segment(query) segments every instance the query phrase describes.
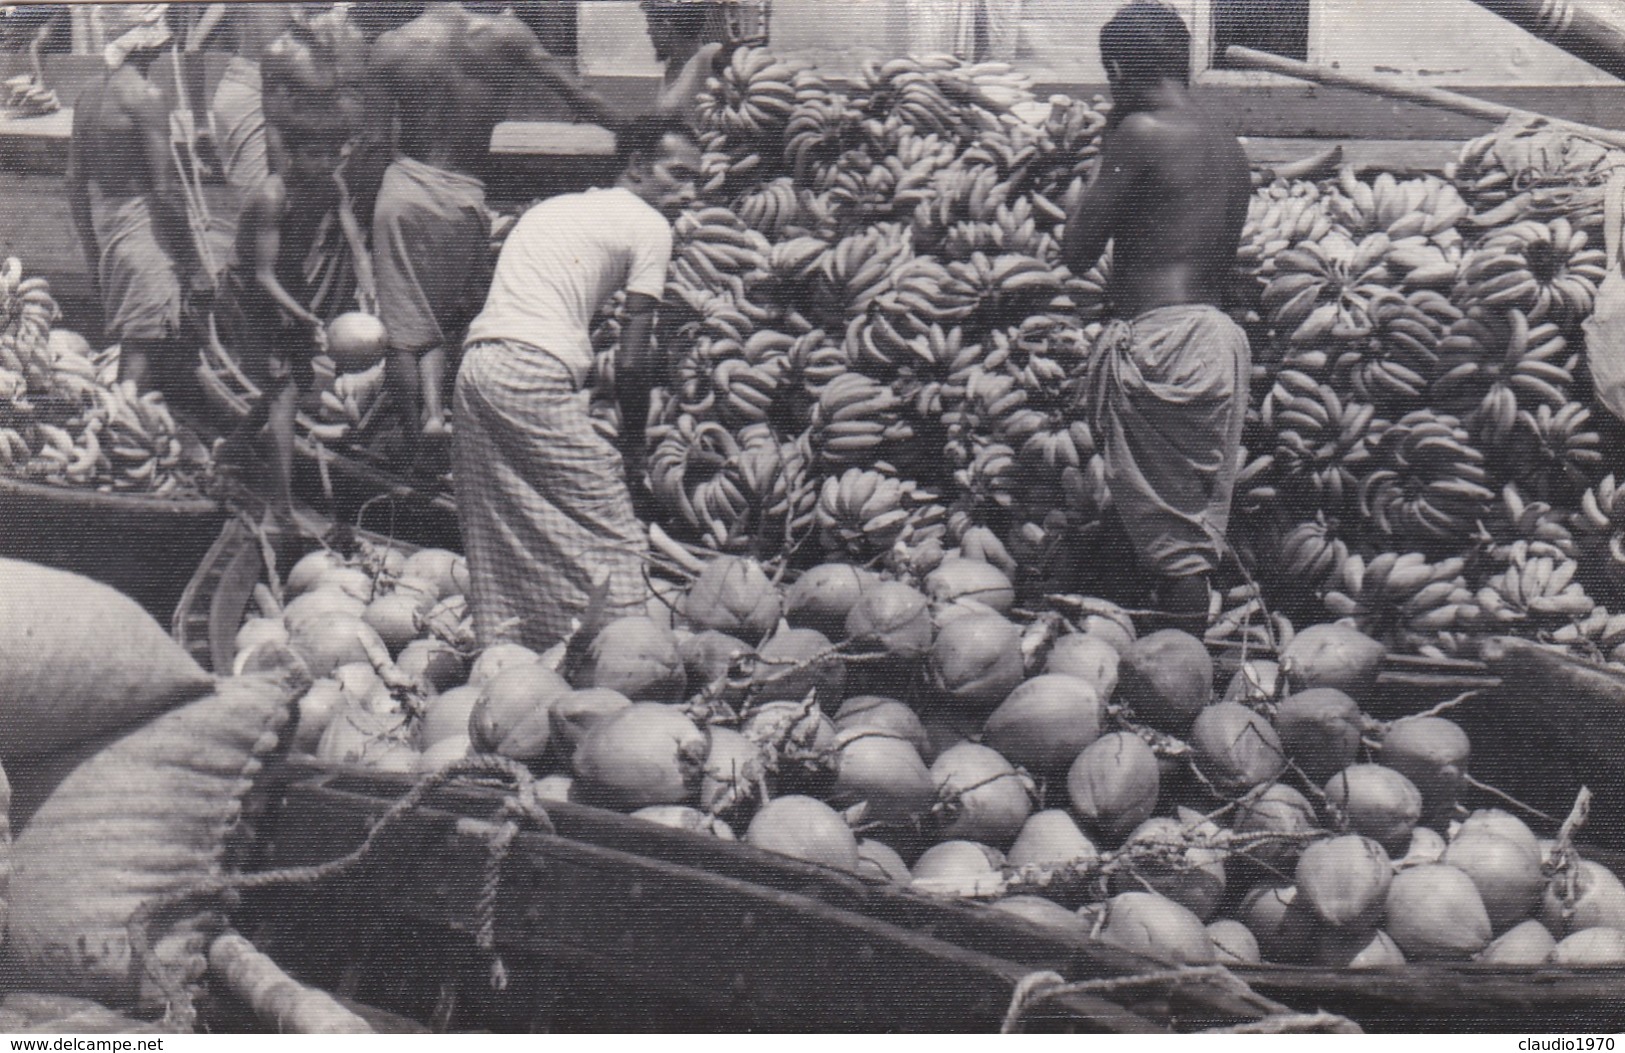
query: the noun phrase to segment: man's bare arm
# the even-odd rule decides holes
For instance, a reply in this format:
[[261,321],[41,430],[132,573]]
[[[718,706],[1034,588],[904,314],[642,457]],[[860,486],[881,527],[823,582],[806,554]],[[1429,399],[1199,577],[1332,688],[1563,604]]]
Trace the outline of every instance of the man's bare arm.
[[345,165],[346,177],[359,217],[370,224],[373,208],[385,171],[393,159],[397,105],[395,93],[397,49],[391,32],[378,37],[368,57],[362,88],[362,111],[361,133]]
[[499,35],[499,54],[506,58],[508,65],[534,73],[547,87],[558,93],[570,107],[577,118],[609,128],[614,128],[618,119],[615,112],[604,99],[590,90],[566,64],[546,50],[528,27],[515,16],[510,15],[502,20]]
[[98,89],[93,87],[81,94],[75,103],[73,126],[69,144],[66,184],[72,221],[78,235],[95,292],[100,298],[99,277],[99,245],[95,230],[88,174],[82,153],[88,146],[90,118],[93,108],[91,97]]
[[642,455],[650,402],[650,389],[666,380],[652,336],[659,301],[645,294],[630,293],[627,302],[627,323],[622,331],[615,361],[615,388],[621,411],[620,447],[625,455],[635,458]]
[[1120,222],[1132,201],[1147,162],[1146,143],[1148,117],[1131,115],[1105,137],[1093,180],[1069,212],[1061,248],[1062,261],[1076,274],[1083,274],[1096,264],[1106,249],[1114,228]]
[[716,72],[714,66],[724,49],[724,44],[713,42],[704,45],[684,67],[672,84],[663,89],[657,109],[662,115],[686,117],[695,97],[704,86],[708,78]]
[[151,198],[154,224],[161,242],[168,250],[182,273],[189,273],[196,260],[196,251],[191,237],[187,205],[180,186],[172,144],[169,107],[162,93],[157,88],[143,82],[139,87],[132,87],[121,92],[120,102],[135,120],[139,128],[152,191]]

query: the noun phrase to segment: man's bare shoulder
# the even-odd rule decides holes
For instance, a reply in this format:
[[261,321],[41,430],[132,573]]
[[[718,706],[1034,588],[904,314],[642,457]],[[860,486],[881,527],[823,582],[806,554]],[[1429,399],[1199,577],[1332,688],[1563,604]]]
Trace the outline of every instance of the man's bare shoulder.
[[106,90],[121,109],[133,115],[145,117],[160,116],[167,120],[168,109],[165,95],[158,87],[129,67],[124,67],[116,70],[107,83]]

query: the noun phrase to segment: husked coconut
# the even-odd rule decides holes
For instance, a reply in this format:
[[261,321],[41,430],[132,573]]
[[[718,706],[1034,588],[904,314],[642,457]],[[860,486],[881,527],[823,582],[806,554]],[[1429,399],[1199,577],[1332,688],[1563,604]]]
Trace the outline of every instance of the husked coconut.
[[1300,898],[1325,924],[1342,929],[1372,928],[1382,915],[1394,877],[1391,861],[1380,844],[1369,838],[1353,835],[1345,835],[1313,843],[1304,849],[1294,874]]
[[1315,937],[1320,925],[1315,913],[1303,900],[1295,886],[1274,886],[1258,885],[1244,897],[1238,917],[1254,936],[1265,961],[1283,964],[1303,964],[1311,958]]
[[1047,654],[1044,669],[1044,673],[1074,676],[1091,684],[1102,700],[1109,700],[1115,692],[1119,679],[1120,653],[1111,642],[1099,636],[1080,634],[1067,634],[1056,639]]
[[480,692],[473,688],[465,686],[451,689],[430,700],[419,725],[419,744],[426,750],[445,739],[459,736],[470,737],[470,723],[473,712],[480,698]]
[[1560,937],[1589,928],[1602,927],[1625,929],[1625,884],[1609,869],[1594,861],[1582,860],[1573,874],[1559,873],[1546,889],[1542,899],[1541,919],[1556,936]]
[[1425,716],[1407,718],[1394,722],[1385,730],[1377,759],[1384,765],[1402,773],[1415,784],[1422,795],[1425,818],[1441,818],[1447,816],[1454,810],[1467,770],[1471,754],[1470,742],[1464,730],[1454,722],[1440,717]]
[[1557,942],[1542,922],[1531,919],[1511,927],[1476,956],[1475,960],[1487,964],[1512,965],[1517,966],[1542,964],[1548,960]]
[[1214,962],[1215,952],[1202,921],[1183,906],[1154,893],[1129,891],[1115,896],[1105,904],[1105,921],[1098,938],[1103,942],[1155,959],[1177,965],[1205,965]]
[[611,689],[635,701],[674,702],[682,698],[687,682],[686,672],[673,634],[646,617],[626,617],[610,622],[602,628],[589,646],[586,669],[579,686]]
[[973,882],[979,879],[996,878],[1005,859],[1002,853],[990,846],[972,841],[955,839],[943,841],[930,847],[916,860],[911,872],[913,882]]
[[387,649],[374,631],[357,616],[334,613],[319,616],[301,624],[291,632],[288,645],[306,664],[312,676],[318,678],[327,676],[343,664],[369,661],[369,644],[381,653]]
[[1028,680],[1017,686],[988,718],[983,727],[983,741],[1015,764],[1042,776],[1058,776],[1067,771],[1080,752],[1099,737],[1106,717],[1104,701],[1089,683],[1076,677],[1046,673]]
[[1218,919],[1207,924],[1206,931],[1214,949],[1216,963],[1223,965],[1232,964],[1260,964],[1262,960],[1257,940],[1249,929],[1242,922],[1232,919]]
[[751,691],[757,700],[765,702],[782,701],[800,703],[809,692],[814,692],[819,705],[826,710],[833,710],[842,697],[846,676],[845,664],[829,639],[815,630],[787,628],[776,633],[760,648],[751,681]]
[[1441,861],[1466,872],[1478,890],[1495,932],[1503,932],[1519,922],[1528,919],[1538,910],[1547,881],[1543,874],[1540,858],[1521,842],[1485,831],[1470,831],[1450,842]]
[[681,614],[697,630],[711,629],[736,636],[748,642],[759,641],[772,632],[780,618],[782,607],[780,595],[757,563],[736,557],[718,556],[708,561],[683,598]]
[[811,797],[792,795],[773,799],[762,806],[750,823],[744,840],[753,847],[853,873],[861,869],[857,841],[846,821],[826,804]]
[[913,744],[923,760],[931,750],[930,739],[918,715],[910,708],[898,700],[874,695],[850,696],[841,705],[834,716],[837,729],[843,731],[863,727],[892,732]]
[[809,568],[786,592],[784,604],[784,618],[791,626],[816,630],[835,640],[844,639],[847,616],[865,590],[877,584],[878,577],[866,569],[843,563],[830,563]]
[[738,731],[718,726],[710,729],[710,746],[700,786],[700,807],[710,813],[724,813],[751,798],[756,788],[754,780],[759,779],[764,771],[761,747]]
[[834,744],[835,784],[828,801],[840,809],[863,803],[867,805],[866,817],[868,821],[891,825],[903,824],[925,815],[935,799],[935,787],[930,773],[913,745],[893,733],[870,728],[858,728],[838,733]]
[[1441,835],[1426,827],[1420,826],[1413,830],[1405,854],[1395,863],[1399,868],[1437,862],[1441,862],[1447,849],[1447,843]]
[[1067,784],[1069,797],[1074,811],[1110,842],[1118,842],[1153,813],[1160,790],[1160,770],[1155,754],[1143,740],[1130,732],[1113,732],[1102,736],[1080,753],[1068,772]]
[[1322,967],[1360,969],[1385,968],[1403,965],[1407,962],[1403,953],[1386,932],[1364,930],[1352,933],[1333,930],[1325,930],[1318,934],[1315,962]]
[[540,757],[551,736],[551,704],[572,690],[564,679],[539,663],[509,667],[483,686],[470,718],[469,733],[477,749],[483,752],[497,752],[518,760],[528,760]]
[[1213,664],[1206,646],[1192,635],[1176,629],[1165,629],[1139,639],[1128,650],[1119,669],[1118,698],[1143,722],[1157,729],[1178,735],[1184,735],[1213,695]]
[[1364,717],[1352,697],[1337,688],[1313,688],[1289,696],[1280,703],[1274,717],[1274,725],[1287,756],[1314,782],[1321,783],[1356,762],[1364,729]]
[[858,872],[865,877],[878,877],[896,884],[907,884],[913,879],[910,871],[903,859],[896,851],[884,843],[871,839],[859,839],[858,846],[860,863]]
[[1248,704],[1274,701],[1277,697],[1279,679],[1279,665],[1275,661],[1254,658],[1247,661],[1234,673],[1226,688],[1223,700]]
[[464,683],[466,666],[462,656],[448,645],[438,639],[426,638],[409,642],[396,657],[396,665],[405,675],[421,682],[433,692],[445,692]]
[[1057,809],[1038,811],[1029,817],[1008,854],[1008,862],[1015,866],[1052,866],[1091,861],[1098,857],[1098,849],[1082,832],[1067,812]]
[[1323,790],[1327,810],[1335,828],[1374,839],[1391,851],[1402,852],[1408,844],[1411,834],[1421,819],[1422,801],[1420,793],[1410,781],[1394,770],[1376,764],[1356,764],[1342,770],[1328,780]]
[[1387,896],[1385,929],[1403,951],[1408,961],[1458,961],[1470,959],[1490,944],[1493,932],[1489,916],[1471,878],[1463,870],[1444,864],[1429,864],[1404,870],[1394,877]]
[[984,712],[1004,699],[1024,678],[1025,670],[1019,628],[1001,615],[991,613],[971,614],[957,618],[939,629],[930,654],[930,668],[933,681],[947,700],[968,708],[980,708]]
[[736,660],[753,653],[750,647],[736,638],[714,630],[707,630],[680,638],[678,646],[686,674],[686,690],[691,696],[729,674]]
[[1286,768],[1286,756],[1275,730],[1264,716],[1237,702],[1219,702],[1203,709],[1194,721],[1189,739],[1198,769],[1219,792],[1228,797],[1240,796],[1258,786],[1273,782]]
[[619,692],[605,688],[587,688],[568,692],[557,697],[550,706],[550,715],[554,733],[564,748],[572,752],[598,722],[632,705],[633,701]]
[[1113,874],[1110,885],[1114,893],[1134,889],[1149,889],[1179,904],[1204,921],[1211,918],[1224,894],[1226,884],[1225,853],[1193,843],[1196,839],[1212,839],[1219,831],[1209,823],[1185,823],[1170,817],[1153,817],[1140,825],[1126,841],[1125,851],[1138,846],[1160,850],[1145,858],[1132,861],[1128,868]]
[[532,649],[516,643],[498,642],[484,649],[475,659],[468,671],[468,685],[479,688],[503,671],[515,665],[526,665],[540,661],[540,655]]
[[1550,960],[1553,964],[1568,966],[1615,966],[1625,964],[1625,931],[1607,927],[1592,927],[1575,932],[1558,942],[1551,952]]
[[677,707],[656,703],[636,703],[594,725],[574,752],[572,764],[574,772],[573,798],[591,805],[629,811],[655,804],[688,804],[699,789],[709,750],[709,737]]
[[413,553],[407,557],[402,570],[402,577],[408,577],[432,583],[440,599],[464,593],[467,583],[467,565],[463,557],[446,549],[426,548]]
[[930,769],[938,800],[946,805],[941,831],[942,836],[983,842],[996,846],[1011,845],[1032,812],[1035,789],[1029,777],[1016,771],[1004,757],[988,747],[970,743],[962,743],[942,752]]
[[1387,650],[1383,645],[1344,623],[1327,623],[1310,626],[1297,633],[1282,651],[1281,664],[1293,691],[1303,691],[1319,687],[1337,688],[1357,700],[1371,698]]
[[1514,815],[1499,809],[1478,809],[1460,823],[1453,836],[1458,838],[1470,833],[1486,832],[1520,842],[1538,855],[1543,855],[1538,839],[1526,824]]
[[961,598],[976,599],[1002,614],[1008,614],[1015,601],[1015,593],[1010,580],[1002,571],[985,562],[959,557],[946,558],[924,578],[926,593],[937,603],[951,603]]
[[1263,843],[1248,850],[1245,858],[1237,858],[1238,865],[1249,861],[1288,873],[1295,865],[1307,840],[1295,840],[1301,835],[1306,835],[1319,827],[1314,808],[1303,795],[1286,783],[1274,783],[1243,800],[1233,814],[1232,829],[1239,834],[1282,834],[1280,841]]
[[899,582],[877,582],[865,590],[849,610],[842,626],[845,638],[867,650],[884,652],[898,659],[911,660],[925,656],[931,648],[934,632],[927,597],[911,587]]
[[297,721],[292,746],[295,752],[310,753],[315,751],[333,717],[351,703],[337,680],[329,677],[315,680],[297,702]]
[[317,549],[300,558],[289,571],[284,581],[284,594],[291,598],[311,591],[318,587],[328,574],[348,566],[347,561],[337,553],[326,549]]

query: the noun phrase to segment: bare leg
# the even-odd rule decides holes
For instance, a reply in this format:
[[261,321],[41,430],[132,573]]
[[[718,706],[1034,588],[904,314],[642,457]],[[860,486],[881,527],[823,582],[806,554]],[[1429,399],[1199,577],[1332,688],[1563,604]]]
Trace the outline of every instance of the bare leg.
[[294,428],[300,390],[295,382],[289,381],[273,396],[269,408],[265,437],[269,445],[269,462],[274,503],[273,510],[291,523],[292,517],[291,479],[294,442]]
[[421,375],[417,355],[407,351],[391,350],[386,365],[386,381],[390,397],[402,426],[406,464],[415,460],[421,437]]
[[428,439],[444,438],[451,433],[445,414],[442,392],[446,367],[447,353],[445,347],[437,347],[423,354],[419,362],[422,403],[422,435]]

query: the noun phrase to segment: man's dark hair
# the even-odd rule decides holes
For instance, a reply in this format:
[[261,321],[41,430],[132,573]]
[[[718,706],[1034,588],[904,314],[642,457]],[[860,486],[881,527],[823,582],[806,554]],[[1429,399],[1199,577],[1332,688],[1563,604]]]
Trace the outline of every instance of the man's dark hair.
[[651,155],[659,153],[662,142],[667,135],[674,135],[698,144],[698,138],[694,130],[680,118],[674,116],[648,115],[635,118],[621,125],[616,132],[615,158],[619,167],[624,168],[630,165],[634,157]]
[[1171,8],[1151,0],[1134,0],[1116,12],[1100,31],[1099,44],[1102,63],[1118,63],[1124,80],[1133,83],[1152,83],[1161,79],[1170,79],[1189,86],[1191,35],[1182,18]]

